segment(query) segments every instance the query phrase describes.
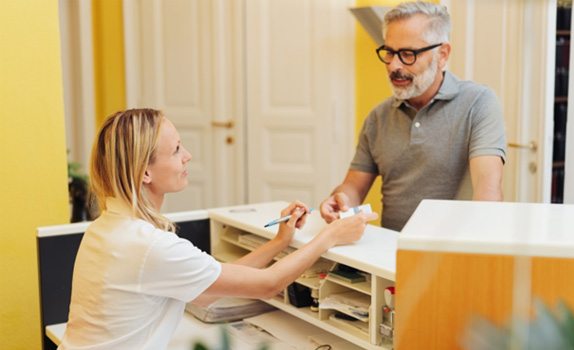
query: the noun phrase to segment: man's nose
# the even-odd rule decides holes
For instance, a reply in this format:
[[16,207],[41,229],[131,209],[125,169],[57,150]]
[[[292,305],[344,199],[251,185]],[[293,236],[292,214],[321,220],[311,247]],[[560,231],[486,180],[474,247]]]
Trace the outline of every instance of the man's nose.
[[394,71],[398,69],[403,68],[403,64],[400,60],[398,52],[397,54],[394,54],[392,58],[390,63],[387,64],[389,71]]

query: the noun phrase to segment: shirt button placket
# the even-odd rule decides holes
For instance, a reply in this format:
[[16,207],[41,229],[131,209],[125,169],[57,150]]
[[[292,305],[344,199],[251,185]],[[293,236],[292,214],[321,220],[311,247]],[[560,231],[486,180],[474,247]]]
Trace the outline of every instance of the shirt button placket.
[[419,121],[415,120],[412,125],[411,132],[411,143],[416,144],[420,143],[423,139],[422,132],[421,124]]

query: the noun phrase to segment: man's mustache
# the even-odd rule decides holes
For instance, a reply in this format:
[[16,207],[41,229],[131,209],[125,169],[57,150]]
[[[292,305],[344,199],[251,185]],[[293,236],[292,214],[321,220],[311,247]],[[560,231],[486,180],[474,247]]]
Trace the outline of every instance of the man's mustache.
[[399,80],[410,80],[412,81],[414,77],[410,74],[401,72],[400,70],[396,70],[396,71],[391,72],[389,76],[392,80],[398,79]]

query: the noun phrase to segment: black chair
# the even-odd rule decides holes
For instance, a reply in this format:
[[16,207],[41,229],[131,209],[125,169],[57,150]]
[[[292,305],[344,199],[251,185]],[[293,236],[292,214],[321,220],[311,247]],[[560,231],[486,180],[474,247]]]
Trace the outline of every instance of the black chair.
[[[74,224],[37,228],[37,247],[39,282],[40,312],[43,350],[56,350],[56,345],[46,336],[46,326],[67,322],[71,295],[73,268],[77,252],[83,235],[89,223],[79,223]],[[189,240],[197,247],[210,254],[210,224],[206,213],[199,219],[176,221],[177,227],[177,234],[181,237]]]

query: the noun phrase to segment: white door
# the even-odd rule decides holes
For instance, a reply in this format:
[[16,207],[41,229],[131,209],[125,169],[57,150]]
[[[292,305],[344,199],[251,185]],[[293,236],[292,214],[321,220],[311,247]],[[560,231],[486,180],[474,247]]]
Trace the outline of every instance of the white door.
[[452,0],[443,2],[449,7],[453,25],[451,40],[453,48],[450,61],[450,69],[461,78],[473,80],[490,86],[497,94],[503,106],[509,145],[504,180],[504,196],[506,201],[550,202],[553,118],[554,65],[556,1],[506,0]]
[[349,163],[353,149],[352,140],[354,124],[352,98],[354,92],[353,77],[353,18],[348,10],[353,1],[263,0],[248,0],[246,8],[246,85],[248,128],[248,200],[252,202],[298,199],[316,207],[342,179]]
[[124,0],[127,88],[128,106],[149,106],[162,109],[176,125],[186,146],[192,153],[189,189],[168,197],[164,211],[186,210],[277,199],[299,199],[315,206],[343,176],[352,152],[353,118],[353,22],[347,9],[351,1],[343,0],[308,1],[278,0],[267,1],[247,0]]
[[[221,9],[221,1],[191,0],[130,0],[124,2],[127,90],[128,107],[151,107],[161,109],[174,123],[178,129],[184,145],[192,154],[190,165],[189,187],[185,191],[167,196],[164,211],[178,211],[234,204],[238,203],[243,195],[243,186],[236,185],[244,181],[240,166],[235,161],[241,158],[242,135],[233,125],[241,124],[242,114],[240,108],[233,100],[234,84],[241,66],[235,59],[236,54],[231,53],[233,41],[225,36],[235,35],[234,21],[229,11]],[[235,2],[228,2],[232,9]]]

